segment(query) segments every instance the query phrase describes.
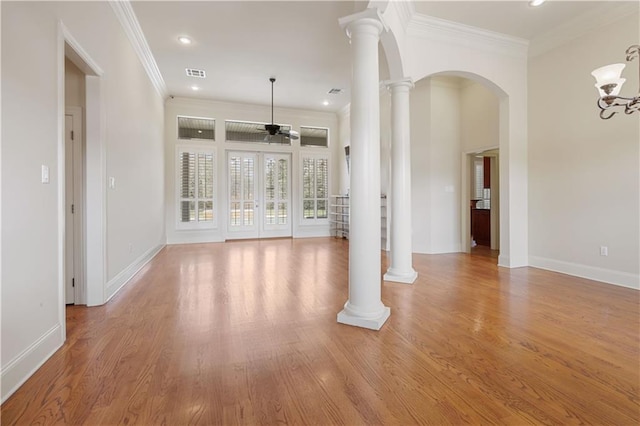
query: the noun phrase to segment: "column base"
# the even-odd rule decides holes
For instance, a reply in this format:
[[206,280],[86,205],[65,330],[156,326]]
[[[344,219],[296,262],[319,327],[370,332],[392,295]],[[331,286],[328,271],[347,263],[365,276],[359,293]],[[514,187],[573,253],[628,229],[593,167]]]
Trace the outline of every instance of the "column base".
[[390,307],[384,307],[381,315],[375,318],[363,317],[353,315],[346,312],[347,310],[346,308],[339,312],[337,316],[337,322],[343,324],[365,328],[375,330],[379,330],[389,317],[390,315]]
[[391,268],[389,268],[383,277],[384,281],[398,282],[401,283],[412,284],[416,280],[418,275],[416,271],[411,268],[410,272],[402,273],[395,271]]

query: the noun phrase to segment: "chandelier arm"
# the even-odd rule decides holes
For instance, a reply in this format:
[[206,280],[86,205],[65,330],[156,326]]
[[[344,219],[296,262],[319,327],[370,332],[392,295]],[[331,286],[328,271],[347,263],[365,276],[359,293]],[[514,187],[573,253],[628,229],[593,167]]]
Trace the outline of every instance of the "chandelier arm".
[[[626,49],[626,60],[629,62],[633,60],[635,58],[640,57],[640,45],[633,45]],[[640,97],[640,60],[639,58],[638,65],[638,76],[639,78],[638,83],[639,85],[638,90],[638,94]]]
[[615,111],[609,111],[611,112],[610,115],[606,116],[603,114],[607,111],[605,109],[601,109],[600,114],[599,114],[601,119],[606,120],[607,120],[614,116],[617,112]]
[[640,98],[637,97],[630,102],[625,105],[625,114],[629,115],[635,112],[640,111]]

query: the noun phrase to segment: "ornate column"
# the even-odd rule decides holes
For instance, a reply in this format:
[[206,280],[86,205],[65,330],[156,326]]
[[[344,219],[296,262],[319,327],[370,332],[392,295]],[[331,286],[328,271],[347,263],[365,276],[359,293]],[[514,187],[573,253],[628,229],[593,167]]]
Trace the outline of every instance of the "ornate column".
[[377,9],[368,9],[362,12],[342,18],[338,21],[346,31],[351,40],[352,62],[352,75],[350,116],[351,138],[350,157],[351,161],[350,184],[349,281],[349,298],[343,309],[337,316],[337,322],[345,324],[379,330],[390,315],[390,309],[381,303],[381,275],[380,164],[380,140],[378,50],[380,35],[385,26]]
[[409,92],[414,86],[411,78],[384,82],[392,93],[392,113],[391,182],[391,218],[390,251],[391,263],[384,277],[385,281],[391,281],[412,284],[417,277],[417,273],[412,266],[412,239],[411,196],[411,168],[410,145],[410,111]]

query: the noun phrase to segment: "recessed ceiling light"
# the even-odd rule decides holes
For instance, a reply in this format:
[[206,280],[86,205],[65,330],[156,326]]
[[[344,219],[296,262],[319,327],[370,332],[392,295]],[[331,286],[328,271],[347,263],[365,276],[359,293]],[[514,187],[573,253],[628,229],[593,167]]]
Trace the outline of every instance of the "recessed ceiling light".
[[181,43],[187,45],[192,43],[192,41],[189,37],[183,36],[182,36],[177,39],[181,42]]
[[529,3],[530,6],[535,7],[542,5],[546,0],[531,0]]
[[197,91],[201,89],[197,86],[191,86],[191,88],[193,91]]
[[329,105],[329,101],[325,100],[324,99],[323,104],[324,106],[328,106]]

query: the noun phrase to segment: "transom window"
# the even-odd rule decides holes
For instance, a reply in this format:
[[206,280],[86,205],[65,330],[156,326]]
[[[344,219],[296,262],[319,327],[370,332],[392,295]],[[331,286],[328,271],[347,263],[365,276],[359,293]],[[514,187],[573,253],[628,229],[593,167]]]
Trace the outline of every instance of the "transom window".
[[215,119],[193,117],[177,116],[178,126],[178,138],[185,140],[198,139],[215,141]]
[[300,126],[300,145],[305,146],[328,147],[328,128],[320,128]]
[[[243,142],[264,143],[268,143],[284,145],[291,145],[290,139],[282,135],[277,135],[271,136],[266,132],[264,123],[236,121],[225,121],[226,141]],[[284,131],[291,131],[291,126],[281,125],[281,129]]]

